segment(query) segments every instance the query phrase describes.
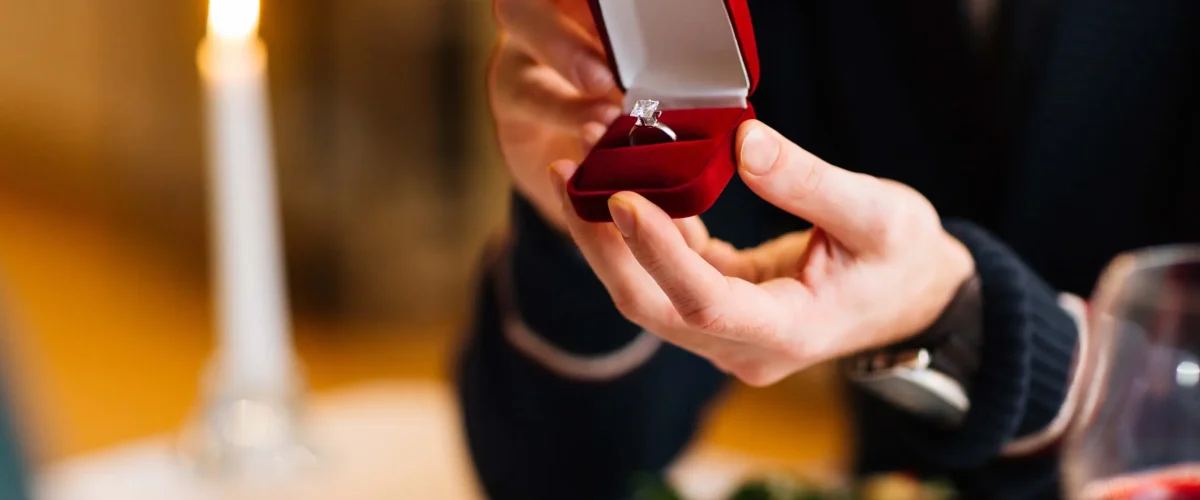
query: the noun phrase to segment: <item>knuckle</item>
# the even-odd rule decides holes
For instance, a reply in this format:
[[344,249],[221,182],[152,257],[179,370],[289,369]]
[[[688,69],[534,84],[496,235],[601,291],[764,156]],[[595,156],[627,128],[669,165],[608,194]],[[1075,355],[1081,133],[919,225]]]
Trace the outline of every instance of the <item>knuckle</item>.
[[645,320],[648,311],[641,301],[635,298],[634,294],[618,292],[612,296],[615,307],[621,315],[630,321],[635,323],[640,324]]
[[662,276],[668,268],[668,263],[664,258],[653,251],[635,251],[636,258],[648,274],[652,276]]
[[726,315],[716,306],[711,304],[707,304],[696,299],[686,300],[676,301],[676,308],[684,322],[691,327],[704,331],[717,331],[724,330],[727,323]]
[[798,162],[798,166],[795,170],[792,182],[788,183],[788,196],[793,199],[800,200],[810,197],[821,189],[821,185],[828,168],[823,161],[812,155],[804,155]]
[[881,203],[875,209],[874,225],[871,229],[878,233],[881,244],[888,248],[898,248],[913,241],[922,241],[942,230],[940,220],[931,202],[910,187],[877,179],[883,186],[882,192],[891,195],[886,198],[895,201],[885,204]]
[[890,248],[898,247],[903,244],[908,232],[904,225],[904,216],[899,212],[903,210],[888,210],[882,207],[875,207],[873,216],[869,220],[866,230],[875,235],[877,239],[883,247]]
[[918,195],[909,215],[911,223],[915,229],[923,234],[936,234],[942,232],[942,225],[938,213],[930,201],[922,196]]
[[892,248],[902,245],[912,236],[911,217],[909,204],[903,201],[899,202],[893,197],[880,196],[872,199],[866,209],[863,219],[863,230],[872,235],[879,245],[886,248]]

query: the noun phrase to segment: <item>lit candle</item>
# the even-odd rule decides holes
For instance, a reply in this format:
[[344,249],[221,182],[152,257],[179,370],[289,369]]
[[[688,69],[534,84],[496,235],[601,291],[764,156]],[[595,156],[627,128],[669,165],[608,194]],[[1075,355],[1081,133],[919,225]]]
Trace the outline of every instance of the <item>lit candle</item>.
[[214,272],[218,329],[218,369],[223,382],[251,391],[281,389],[291,382],[292,354],[280,245],[266,85],[266,48],[257,35],[260,13],[259,0],[211,0],[209,7],[208,32],[197,54],[207,99]]

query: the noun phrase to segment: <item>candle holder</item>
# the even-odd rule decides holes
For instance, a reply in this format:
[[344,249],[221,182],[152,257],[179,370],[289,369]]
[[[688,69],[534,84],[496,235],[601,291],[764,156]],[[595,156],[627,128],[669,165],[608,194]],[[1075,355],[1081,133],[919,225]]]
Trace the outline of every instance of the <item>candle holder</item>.
[[226,369],[217,357],[202,384],[203,402],[180,438],[179,449],[183,462],[201,477],[213,481],[256,482],[274,482],[291,483],[312,471],[319,464],[304,425],[305,389],[301,372],[296,363],[290,377],[270,383],[250,383],[232,370]]

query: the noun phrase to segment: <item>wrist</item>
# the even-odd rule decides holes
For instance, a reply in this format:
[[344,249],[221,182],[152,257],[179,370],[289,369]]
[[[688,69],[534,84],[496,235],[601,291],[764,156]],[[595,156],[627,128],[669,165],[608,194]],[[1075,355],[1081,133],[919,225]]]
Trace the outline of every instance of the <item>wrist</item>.
[[869,392],[916,417],[943,427],[952,427],[960,424],[971,407],[968,394],[979,365],[983,335],[983,310],[980,279],[976,272],[974,259],[966,246],[944,230],[935,251],[927,253],[921,270],[927,270],[930,284],[907,305],[917,327],[907,329],[897,342],[856,355],[844,361],[843,365],[850,380]]
[[1005,457],[1025,450],[1016,449],[1026,440],[1013,441],[1046,428],[1056,414],[1063,410],[1069,377],[1068,370],[1075,351],[1077,326],[1058,304],[1057,293],[1020,260],[1014,251],[986,230],[966,221],[951,219],[944,221],[945,228],[969,248],[974,258],[982,289],[983,344],[978,350],[980,364],[971,382],[969,411],[959,425],[950,429],[934,427],[867,391],[854,391],[854,400],[865,420],[874,421],[864,429],[880,428],[881,438],[894,440],[896,449],[906,463],[918,463],[930,469],[967,470],[995,462],[1003,451]]
[[942,235],[944,251],[934,265],[940,269],[940,273],[943,277],[940,286],[941,293],[937,302],[938,306],[929,323],[932,324],[944,315],[947,309],[957,297],[963,293],[964,284],[977,277],[977,271],[974,258],[969,250],[963,243],[953,236],[943,231]]
[[952,427],[961,423],[971,406],[968,394],[979,367],[983,340],[983,316],[980,278],[972,274],[959,285],[939,316],[925,329],[900,342],[863,353],[846,360],[843,365],[849,379],[878,397],[916,417],[943,427]]
[[892,321],[893,334],[888,336],[892,340],[885,345],[903,344],[927,331],[946,314],[947,309],[961,292],[964,284],[976,276],[975,261],[967,247],[951,235],[943,232],[934,250],[925,254],[919,263],[915,265],[917,272],[924,274],[927,284],[903,298],[899,305],[903,312],[899,315],[900,321]]

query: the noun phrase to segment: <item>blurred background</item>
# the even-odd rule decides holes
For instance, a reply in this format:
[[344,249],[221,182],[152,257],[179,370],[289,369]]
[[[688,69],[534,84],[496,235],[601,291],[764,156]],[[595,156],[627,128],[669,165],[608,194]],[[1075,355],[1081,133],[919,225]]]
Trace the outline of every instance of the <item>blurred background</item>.
[[[176,432],[198,404],[201,373],[213,347],[203,95],[195,53],[204,34],[207,4],[199,0],[0,0],[0,324],[0,367],[22,441],[35,471],[76,457],[95,456],[128,442]],[[470,309],[477,261],[487,240],[505,228],[508,184],[492,138],[484,90],[484,72],[495,29],[488,0],[263,0],[261,34],[269,50],[270,105],[295,338],[315,398],[371,383],[448,388],[453,352]],[[838,398],[826,369],[815,370],[768,390],[735,389],[715,412],[701,442],[791,464],[840,467],[847,448]],[[456,427],[452,412],[439,422]]]

